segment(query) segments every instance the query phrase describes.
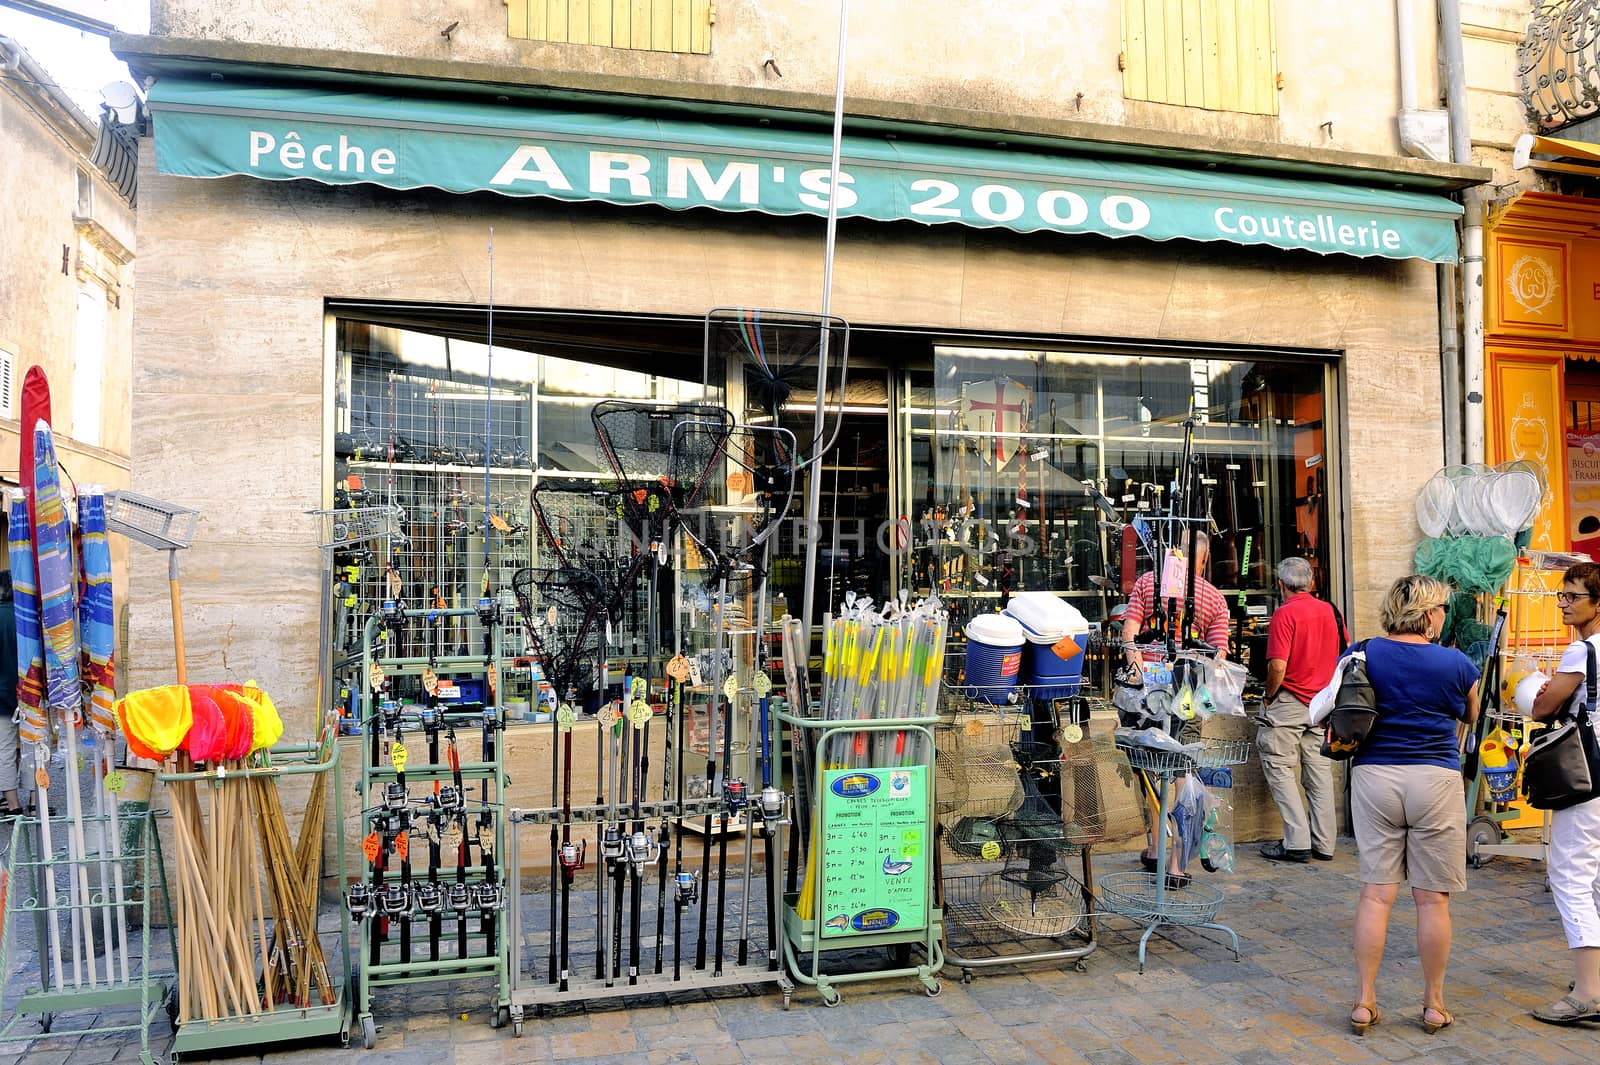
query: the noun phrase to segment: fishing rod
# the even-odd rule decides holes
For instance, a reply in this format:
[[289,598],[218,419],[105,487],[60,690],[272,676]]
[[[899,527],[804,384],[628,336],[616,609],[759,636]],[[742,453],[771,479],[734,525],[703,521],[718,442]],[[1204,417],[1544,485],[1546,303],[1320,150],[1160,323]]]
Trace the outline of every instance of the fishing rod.
[[[712,683],[708,701],[707,718],[708,735],[705,777],[708,797],[715,793],[717,772],[716,759],[716,742],[718,701],[722,696],[722,681],[725,668],[723,657],[724,606],[727,590],[727,576],[724,570],[718,580],[717,600],[714,604],[714,635],[711,663]],[[707,957],[707,936],[709,909],[710,843],[713,819],[711,807],[708,803],[704,824],[700,883],[703,889],[699,894],[700,912],[696,956],[696,970],[705,970]]]
[[[727,877],[727,845],[732,821],[742,816],[747,804],[747,786],[745,780],[732,776],[732,755],[735,712],[738,700],[745,692],[730,685],[724,701],[725,710],[722,743],[722,786],[723,808],[722,829],[718,838],[718,900],[716,941],[713,976],[721,976],[724,956],[724,932],[727,907],[726,891]],[[719,614],[719,623],[723,628],[717,642],[720,655],[725,634],[725,614]],[[748,818],[745,818],[745,828],[748,835]],[[736,681],[734,672],[727,675]]]
[[699,882],[692,872],[686,872],[683,867],[683,850],[684,818],[683,814],[684,776],[685,684],[689,677],[689,666],[680,649],[666,667],[671,689],[671,703],[676,720],[673,724],[677,733],[676,791],[677,803],[674,848],[674,983],[681,979],[682,944],[682,919],[684,910],[695,901]]

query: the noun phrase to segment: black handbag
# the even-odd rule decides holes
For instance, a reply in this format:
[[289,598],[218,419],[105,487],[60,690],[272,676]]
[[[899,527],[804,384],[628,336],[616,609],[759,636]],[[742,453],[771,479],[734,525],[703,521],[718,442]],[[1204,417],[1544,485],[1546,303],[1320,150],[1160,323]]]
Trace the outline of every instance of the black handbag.
[[1332,760],[1350,760],[1363,747],[1379,717],[1374,691],[1367,673],[1365,649],[1368,641],[1361,641],[1339,667],[1342,672],[1333,707],[1325,720],[1321,755]]
[[1551,724],[1536,734],[1524,764],[1522,786],[1529,806],[1542,810],[1561,810],[1600,797],[1600,753],[1591,716],[1597,701],[1597,657],[1594,645],[1585,640],[1587,652],[1586,698],[1578,711],[1574,712],[1570,702]]

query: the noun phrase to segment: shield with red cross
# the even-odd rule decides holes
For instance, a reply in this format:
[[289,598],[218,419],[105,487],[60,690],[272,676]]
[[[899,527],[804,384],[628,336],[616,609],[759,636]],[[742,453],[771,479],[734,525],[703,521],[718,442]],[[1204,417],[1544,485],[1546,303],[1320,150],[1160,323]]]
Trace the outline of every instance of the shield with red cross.
[[965,390],[963,417],[963,428],[970,431],[994,434],[992,454],[999,464],[1005,465],[1016,452],[1026,429],[1031,402],[1031,389],[1005,376],[969,384]]

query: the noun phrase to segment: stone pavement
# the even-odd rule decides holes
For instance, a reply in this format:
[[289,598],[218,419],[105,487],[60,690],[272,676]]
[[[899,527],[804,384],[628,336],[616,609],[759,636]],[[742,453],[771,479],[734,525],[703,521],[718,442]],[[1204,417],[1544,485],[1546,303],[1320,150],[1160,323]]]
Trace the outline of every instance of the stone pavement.
[[[1035,1063],[1300,1065],[1309,1062],[1564,1065],[1600,1061],[1600,1028],[1560,1029],[1532,1021],[1528,1009],[1559,997],[1569,977],[1559,920],[1544,888],[1542,864],[1501,857],[1469,874],[1470,890],[1454,900],[1455,944],[1447,992],[1458,1023],[1430,1038],[1420,1029],[1421,980],[1414,940],[1414,911],[1405,895],[1397,906],[1380,984],[1384,1021],[1363,1039],[1352,1035],[1345,1020],[1352,993],[1350,934],[1357,887],[1353,846],[1345,839],[1335,862],[1284,866],[1259,859],[1254,844],[1240,845],[1239,871],[1206,878],[1228,894],[1220,918],[1239,931],[1244,958],[1237,963],[1213,932],[1181,930],[1151,939],[1148,971],[1137,974],[1138,927],[1120,918],[1102,919],[1099,948],[1082,974],[1065,965],[985,970],[964,985],[959,972],[947,969],[942,994],[929,999],[912,980],[848,986],[838,1008],[822,1008],[814,991],[798,990],[788,1012],[777,994],[685,994],[644,998],[530,1018],[520,1039],[488,1027],[483,988],[436,985],[383,991],[377,1010],[384,1027],[374,1052],[328,1044],[291,1045],[221,1060],[267,1064],[508,1065],[548,1061],[634,1065],[813,1062],[966,1065]],[[0,1044],[0,1065],[88,1065],[136,1060],[136,1044],[50,1035],[30,1045]],[[1135,867],[1131,855],[1096,855],[1096,875]]]

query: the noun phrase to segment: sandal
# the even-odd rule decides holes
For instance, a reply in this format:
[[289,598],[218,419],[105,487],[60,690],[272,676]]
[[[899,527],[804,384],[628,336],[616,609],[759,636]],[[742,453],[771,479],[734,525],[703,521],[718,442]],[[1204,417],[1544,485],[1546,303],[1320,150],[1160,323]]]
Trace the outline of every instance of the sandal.
[[[1381,1020],[1381,1014],[1375,1003],[1357,1003],[1351,1007],[1350,1023],[1355,1034],[1364,1036],[1369,1028],[1377,1026]],[[1365,1021],[1357,1020],[1354,1014],[1356,1010],[1366,1010],[1369,1018]]]
[[1141,865],[1145,871],[1152,872],[1156,872],[1159,863],[1155,857],[1141,854],[1140,859]]
[[1533,1010],[1531,1015],[1542,1022],[1558,1025],[1572,1025],[1580,1023],[1600,1021],[1600,1000],[1585,1002],[1569,994],[1555,1003]]
[[[1454,1019],[1452,1014],[1443,1007],[1425,1005],[1422,1012],[1421,1019],[1422,1026],[1425,1033],[1431,1035],[1453,1024]],[[1433,1023],[1427,1018],[1431,1012],[1445,1019],[1439,1023]]]

